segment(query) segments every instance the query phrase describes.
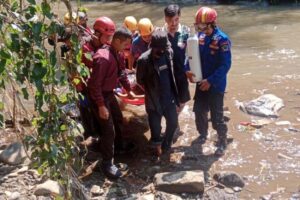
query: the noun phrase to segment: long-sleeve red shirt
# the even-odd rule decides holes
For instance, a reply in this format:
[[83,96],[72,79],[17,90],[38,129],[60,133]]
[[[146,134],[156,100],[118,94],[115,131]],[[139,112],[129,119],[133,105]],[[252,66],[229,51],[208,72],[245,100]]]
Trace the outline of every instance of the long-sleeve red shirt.
[[119,80],[123,86],[128,91],[130,91],[130,85],[125,72],[120,68],[121,62],[120,56],[116,53],[112,53],[115,51],[110,47],[109,49],[98,49],[96,53],[94,54],[93,59],[93,67],[90,78],[88,81],[88,88],[89,94],[92,100],[99,106],[104,106],[104,101],[103,92],[112,92],[116,87]]

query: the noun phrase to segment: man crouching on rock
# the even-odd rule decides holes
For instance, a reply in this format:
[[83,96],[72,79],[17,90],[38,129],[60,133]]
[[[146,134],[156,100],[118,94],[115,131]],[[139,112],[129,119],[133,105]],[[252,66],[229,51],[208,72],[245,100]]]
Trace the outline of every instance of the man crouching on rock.
[[88,89],[90,98],[92,102],[93,111],[96,115],[101,128],[100,144],[100,149],[103,160],[101,166],[103,173],[110,178],[119,178],[122,174],[118,168],[113,164],[115,139],[116,138],[120,137],[122,129],[123,116],[113,91],[119,81],[128,86],[125,88],[129,93],[130,87],[129,82],[126,76],[121,76],[120,61],[119,52],[123,51],[131,42],[131,32],[125,28],[120,28],[114,33],[110,48],[98,49],[93,58],[94,66],[89,80],[88,81]]
[[[178,124],[178,118],[176,110],[176,106],[178,106],[178,101],[177,88],[174,76],[173,64],[172,60],[173,54],[170,44],[168,40],[167,33],[161,30],[157,30],[153,33],[150,45],[150,49],[143,54],[142,55],[137,62],[137,81],[139,84],[144,86],[145,92],[145,103],[151,134],[151,143],[155,148],[155,154],[156,158],[159,158],[163,151],[167,151],[171,148],[173,136]],[[165,136],[161,139],[161,124],[162,116],[164,116],[166,120],[166,125]]]

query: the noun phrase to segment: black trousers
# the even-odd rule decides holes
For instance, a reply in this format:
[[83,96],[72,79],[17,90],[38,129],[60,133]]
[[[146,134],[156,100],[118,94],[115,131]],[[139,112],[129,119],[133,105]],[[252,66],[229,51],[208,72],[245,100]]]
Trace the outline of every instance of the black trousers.
[[101,151],[103,162],[107,162],[107,163],[112,161],[114,156],[114,147],[115,143],[117,143],[121,142],[121,135],[123,127],[123,116],[116,98],[113,93],[114,92],[108,92],[103,94],[106,108],[108,109],[109,113],[109,117],[107,120],[100,118],[97,105],[93,105],[93,114],[95,115],[98,122],[100,124],[101,130],[99,146],[99,150]]
[[82,123],[85,131],[84,132],[84,138],[86,139],[90,136],[96,136],[100,135],[101,131],[101,130],[100,126],[96,117],[97,116],[93,114],[91,102],[86,94],[87,93],[82,93],[82,97],[80,97],[79,106],[79,107],[81,118]]
[[[162,149],[163,148],[167,149],[170,148],[172,144],[173,136],[178,125],[178,118],[176,108],[176,104],[173,102],[168,105],[162,110],[162,114],[161,114],[155,110],[147,110],[149,124],[151,132],[151,143],[154,145],[162,145]],[[165,137],[161,139],[161,129],[162,129],[161,125],[161,121],[163,116],[164,116],[166,120],[166,124]]]
[[220,139],[225,138],[226,138],[227,134],[227,126],[224,120],[223,103],[224,105],[224,93],[220,93],[208,91],[200,91],[197,87],[196,93],[194,99],[194,106],[193,110],[195,113],[195,120],[197,129],[200,135],[205,136],[207,136],[208,132],[208,112],[210,111],[212,126],[217,132],[218,135]]

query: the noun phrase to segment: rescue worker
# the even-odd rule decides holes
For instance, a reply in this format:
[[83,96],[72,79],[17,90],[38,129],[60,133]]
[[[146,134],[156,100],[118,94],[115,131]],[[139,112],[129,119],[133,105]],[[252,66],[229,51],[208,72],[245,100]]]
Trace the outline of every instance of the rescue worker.
[[[199,140],[201,144],[204,144],[207,138],[208,130],[208,112],[210,111],[212,126],[217,132],[218,136],[217,148],[214,155],[221,156],[223,155],[227,145],[227,126],[224,120],[223,106],[224,102],[224,95],[226,87],[226,77],[231,65],[231,43],[227,35],[218,28],[216,23],[217,17],[217,11],[208,7],[201,7],[197,12],[195,18],[195,27],[198,32],[199,45],[201,60],[203,80],[197,83],[194,100],[194,107],[196,126],[200,135]],[[187,62],[186,69],[187,78],[192,82],[193,73],[189,70],[189,66]]]
[[[159,158],[163,151],[166,152],[171,148],[174,133],[178,125],[178,121],[176,108],[178,105],[178,97],[177,88],[174,75],[173,62],[172,63],[173,55],[172,50],[166,32],[158,29],[153,33],[150,45],[150,49],[143,54],[137,61],[137,82],[145,88],[145,105],[151,133],[150,143],[154,146],[156,159]],[[166,125],[165,136],[161,138],[161,122],[163,116],[166,120]]]
[[84,44],[86,40],[90,40],[92,34],[93,34],[91,30],[88,26],[87,24],[88,18],[87,13],[83,11],[78,11],[77,24],[79,27],[79,37],[82,44]]
[[[128,92],[130,91],[130,87],[128,79],[124,76],[120,77],[122,71],[120,68],[120,59],[119,52],[123,51],[126,46],[131,43],[131,32],[125,28],[120,28],[114,33],[110,48],[98,49],[93,57],[94,65],[90,78],[88,81],[88,90],[92,103],[92,108],[97,117],[97,120],[101,127],[101,133],[99,145],[103,159],[101,165],[102,170],[106,176],[113,178],[119,178],[122,174],[113,162],[114,154],[115,136],[121,135],[122,129],[123,117],[116,98],[113,91],[116,86],[119,78],[119,80]],[[105,30],[109,31],[111,30],[104,27],[101,27]]]
[[[138,36],[137,27],[137,20],[132,16],[126,16],[123,23],[123,26],[128,29],[132,32],[132,40]],[[131,44],[127,46],[123,52],[123,56],[125,61],[125,68],[129,69],[129,63],[134,62],[132,61],[133,57],[131,55],[131,48],[132,44]]]
[[[104,16],[96,19],[93,26],[94,32],[91,36],[90,40],[86,41],[86,42],[82,47],[82,62],[89,68],[90,72],[92,71],[94,64],[91,59],[99,48],[103,48],[107,44],[109,44],[112,37],[116,29],[115,24],[110,18]],[[95,134],[101,132],[99,126],[96,121],[95,117],[93,117],[90,106],[87,96],[88,94],[86,85],[86,76],[85,79],[76,85],[77,91],[82,93],[83,97],[80,102],[79,106],[83,125],[85,129],[84,138],[86,139],[90,136],[95,136]]]
[[138,35],[137,28],[137,21],[135,17],[131,16],[126,16],[123,23],[123,26],[130,30],[132,33],[133,38],[134,38]]
[[143,18],[139,20],[138,25],[138,30],[140,35],[134,39],[132,44],[131,51],[131,59],[129,59],[129,69],[131,69],[131,70],[135,68],[135,64],[137,60],[141,55],[143,53],[148,50],[148,47],[151,40],[151,36],[153,31],[154,31],[154,27],[151,22],[150,19],[146,18]]
[[66,57],[66,53],[70,50],[71,45],[70,40],[72,32],[72,22],[75,22],[76,23],[77,14],[74,12],[71,13],[71,18],[69,12],[68,12],[64,15],[63,24],[59,24],[58,33],[56,34],[51,35],[48,39],[48,43],[51,45],[56,45],[56,43],[60,42],[64,43],[60,46],[61,52],[61,57],[64,58]]
[[175,4],[172,4],[167,6],[164,10],[165,19],[166,25],[165,23],[164,29],[168,34],[168,38],[171,44],[172,49],[174,54],[173,60],[174,68],[174,73],[177,85],[179,98],[180,106],[178,111],[181,111],[187,101],[191,99],[189,91],[189,87],[188,80],[185,73],[184,69],[185,57],[185,53],[187,44],[187,40],[189,36],[190,31],[188,27],[180,24],[180,17],[181,11],[179,6]]

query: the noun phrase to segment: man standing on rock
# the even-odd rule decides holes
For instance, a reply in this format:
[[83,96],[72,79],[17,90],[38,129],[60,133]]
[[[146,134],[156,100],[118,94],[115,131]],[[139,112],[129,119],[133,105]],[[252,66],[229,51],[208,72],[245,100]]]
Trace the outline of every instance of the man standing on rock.
[[[163,151],[168,151],[171,147],[174,133],[178,125],[178,120],[176,108],[178,105],[178,97],[177,88],[174,75],[172,50],[170,46],[166,32],[161,30],[155,30],[152,36],[149,50],[144,53],[137,61],[137,82],[145,88],[145,105],[148,116],[148,120],[151,133],[151,143],[155,149],[155,155],[158,160]],[[161,122],[163,116],[166,120],[166,129],[164,138],[161,137]]]
[[[231,66],[231,43],[227,35],[220,30],[216,25],[217,13],[214,9],[207,7],[202,7],[196,12],[195,23],[195,27],[198,32],[199,44],[201,60],[203,80],[197,83],[197,85],[194,100],[194,108],[196,125],[197,129],[200,134],[200,143],[204,144],[207,138],[208,130],[208,113],[210,110],[212,125],[217,132],[218,136],[217,149],[215,153],[218,157],[223,155],[227,145],[227,126],[224,120],[223,106],[224,102],[224,95],[226,87],[227,78],[227,74]],[[186,75],[192,83],[194,74],[189,70],[189,66],[187,62],[186,69]]]
[[110,48],[98,49],[93,58],[94,64],[88,84],[88,91],[93,105],[92,106],[93,112],[96,113],[98,122],[101,126],[100,147],[103,160],[101,166],[102,170],[106,176],[113,178],[119,178],[122,174],[118,168],[113,164],[114,153],[115,137],[120,137],[122,130],[123,116],[113,91],[119,80],[128,92],[130,91],[130,85],[126,76],[121,76],[122,73],[119,52],[123,51],[131,42],[131,32],[125,28],[120,28],[114,33]]

